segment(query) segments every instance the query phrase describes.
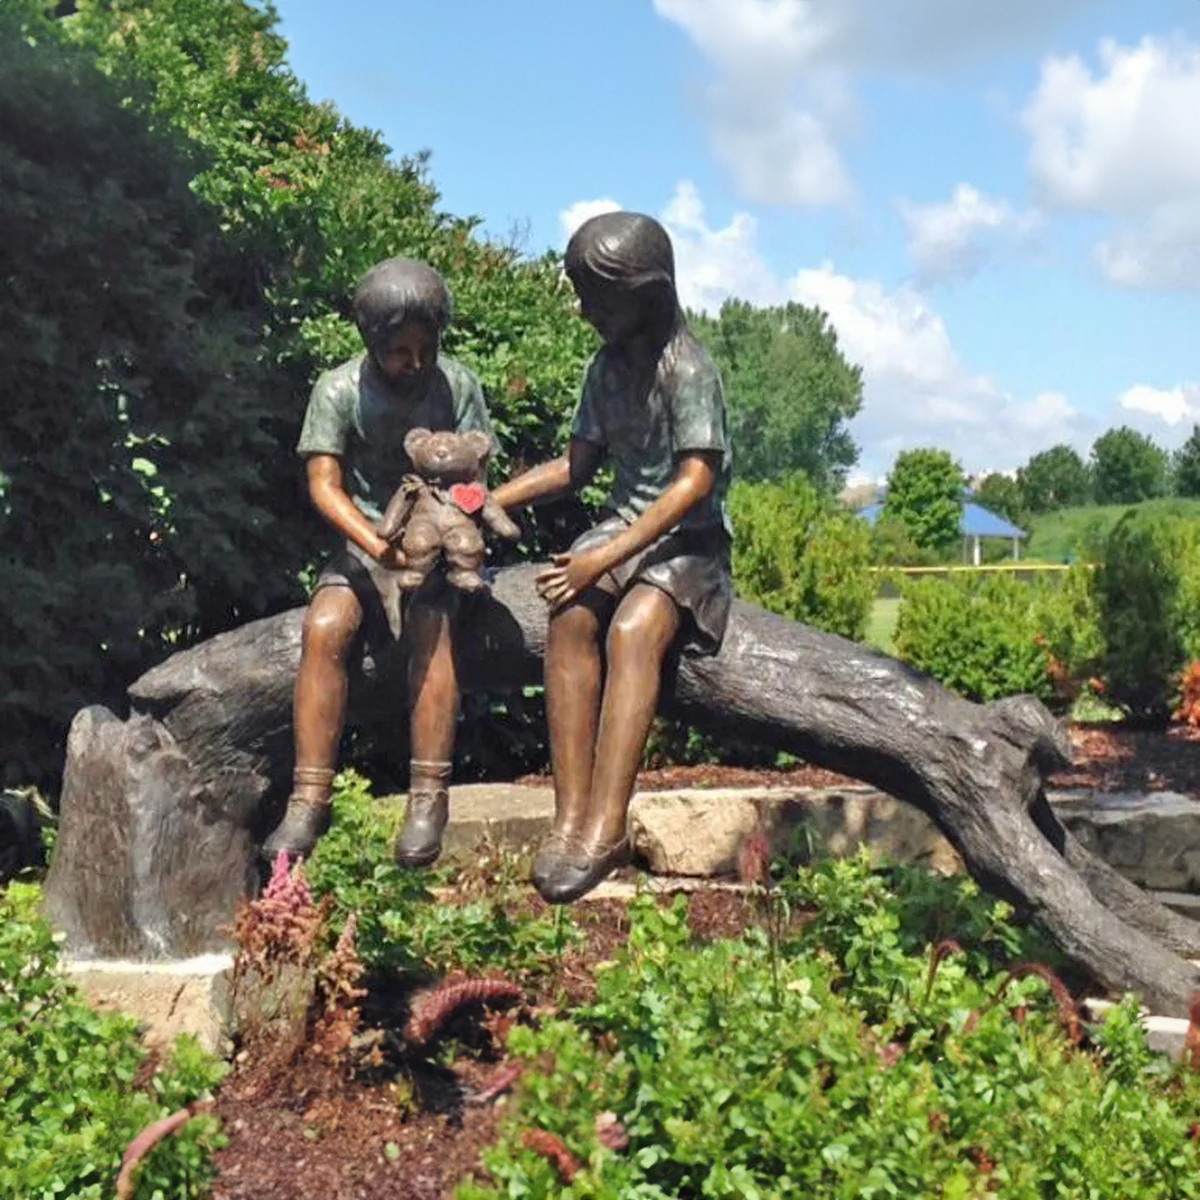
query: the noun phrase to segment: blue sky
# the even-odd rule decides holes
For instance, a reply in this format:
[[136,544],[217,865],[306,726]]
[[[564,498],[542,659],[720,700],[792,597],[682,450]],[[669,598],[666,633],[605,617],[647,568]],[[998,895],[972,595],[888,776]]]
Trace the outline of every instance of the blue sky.
[[642,0],[276,0],[293,67],[315,99],[331,99],[352,120],[381,130],[398,155],[430,149],[432,174],[449,212],[477,214],[496,236],[518,235],[531,253],[562,244],[572,223],[613,204],[658,214],[673,232],[684,301],[711,310],[732,294],[763,304],[797,299],[828,311],[849,357],[865,368],[865,404],[855,424],[864,474],[878,478],[905,446],[945,445],[972,471],[1015,468],[1037,450],[1065,440],[1086,451],[1098,431],[1129,423],[1173,447],[1200,418],[1200,0]]

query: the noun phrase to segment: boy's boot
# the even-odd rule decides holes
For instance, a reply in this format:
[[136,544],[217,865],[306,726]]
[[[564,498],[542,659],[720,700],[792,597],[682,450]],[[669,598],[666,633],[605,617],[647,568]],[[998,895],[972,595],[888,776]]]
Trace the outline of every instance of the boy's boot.
[[273,860],[281,850],[292,857],[305,857],[310,855],[320,837],[326,832],[330,824],[331,793],[335,771],[327,768],[297,767],[293,773],[293,787],[284,816],[263,844],[262,853]]
[[413,760],[410,765],[409,801],[404,824],[395,844],[394,855],[397,865],[404,867],[421,867],[431,865],[440,856],[442,836],[448,820],[449,797],[448,783],[452,767],[451,762],[434,762]]

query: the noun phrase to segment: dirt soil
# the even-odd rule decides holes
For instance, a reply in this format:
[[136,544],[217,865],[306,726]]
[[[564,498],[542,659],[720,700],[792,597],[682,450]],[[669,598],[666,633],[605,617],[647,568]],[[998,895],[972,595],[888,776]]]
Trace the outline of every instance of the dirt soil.
[[[1092,788],[1105,791],[1174,791],[1200,795],[1200,729],[1177,724],[1166,731],[1132,729],[1111,724],[1073,725],[1069,730],[1076,760],[1072,767],[1051,777],[1052,788]],[[781,769],[700,764],[642,771],[636,784],[640,791],[661,791],[691,788],[730,788],[780,786],[824,788],[843,787],[857,782],[832,771],[804,764]],[[548,776],[530,775],[517,782],[533,786],[548,786],[551,781]]]

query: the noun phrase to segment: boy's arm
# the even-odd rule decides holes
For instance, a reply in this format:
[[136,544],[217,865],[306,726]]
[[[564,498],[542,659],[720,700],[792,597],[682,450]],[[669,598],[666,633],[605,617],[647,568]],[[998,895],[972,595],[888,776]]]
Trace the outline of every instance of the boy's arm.
[[604,448],[591,442],[572,437],[567,454],[531,469],[493,490],[490,495],[503,509],[510,510],[579,490],[592,480],[604,460]]
[[721,460],[721,452],[693,452],[680,455],[673,480],[656,500],[629,526],[603,546],[576,555],[564,554],[555,556],[554,565],[537,576],[538,593],[553,607],[558,608],[572,601],[605,574],[627,561],[677,525],[696,506],[713,492]]
[[372,558],[387,566],[403,566],[403,555],[376,533],[374,524],[355,504],[345,489],[341,458],[334,455],[315,453],[306,458],[306,474],[310,499],[321,516],[342,535],[356,544]]

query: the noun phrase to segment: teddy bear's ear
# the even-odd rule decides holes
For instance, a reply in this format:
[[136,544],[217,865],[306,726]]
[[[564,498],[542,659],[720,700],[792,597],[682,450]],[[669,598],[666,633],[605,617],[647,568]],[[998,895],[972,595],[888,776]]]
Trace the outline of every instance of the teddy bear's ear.
[[405,437],[403,445],[405,453],[413,460],[419,452],[421,447],[432,435],[430,430],[422,427],[417,427],[410,430]]
[[487,433],[482,431],[469,431],[462,435],[465,443],[471,450],[478,454],[480,461],[484,462],[490,457],[493,447],[492,437]]

